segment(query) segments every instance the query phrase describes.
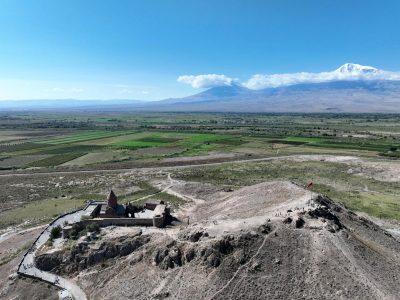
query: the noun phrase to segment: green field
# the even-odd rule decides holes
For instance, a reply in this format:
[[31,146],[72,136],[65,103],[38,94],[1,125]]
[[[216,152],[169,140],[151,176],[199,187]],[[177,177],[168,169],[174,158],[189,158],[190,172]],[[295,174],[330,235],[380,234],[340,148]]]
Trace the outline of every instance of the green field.
[[[338,149],[351,149],[360,150],[375,151],[383,153],[390,151],[393,148],[400,149],[400,143],[391,141],[390,142],[382,141],[376,141],[356,140],[349,138],[317,138],[295,137],[289,137],[284,140],[285,142],[307,144],[308,146],[325,148]],[[274,140],[275,142],[279,142],[279,140]]]
[[295,137],[291,136],[293,137],[288,137],[285,139],[283,140],[287,141],[292,142],[311,143],[320,143],[326,141],[326,140],[322,138],[318,138],[302,137]]
[[134,140],[130,140],[132,141],[127,141],[119,142],[115,144],[114,145],[120,148],[127,149],[135,150],[135,149],[151,147],[157,147],[163,145],[163,143],[161,142],[148,141]]
[[180,146],[188,148],[193,149],[203,144],[208,144],[212,142],[219,142],[233,138],[231,136],[214,134],[199,134],[177,133],[165,133],[163,134],[157,134],[159,135],[151,134],[137,139],[131,140],[121,141],[114,144],[114,145],[122,148],[131,149],[135,149],[151,147],[170,146]]
[[[103,115],[67,116],[41,113],[37,114],[16,116],[13,124],[19,128],[16,132],[21,141],[6,142],[0,143],[0,156],[7,157],[11,163],[15,161],[15,166],[6,164],[6,168],[51,167],[59,167],[63,164],[87,153],[102,153],[98,157],[110,158],[97,161],[89,159],[87,165],[83,159],[79,163],[80,167],[94,168],[103,165],[110,169],[114,163],[123,167],[129,167],[129,164],[148,163],[170,157],[187,157],[217,153],[234,153],[240,156],[250,155],[269,156],[288,154],[327,153],[350,154],[358,153],[367,156],[383,156],[393,158],[400,158],[400,130],[398,125],[400,121],[398,115],[357,115],[319,114],[311,115],[261,114],[186,114],[163,113],[128,115],[123,114]],[[14,130],[4,128],[3,135],[10,139]],[[36,161],[31,161],[42,155],[51,155],[51,157]],[[135,150],[149,149],[153,150],[140,152]],[[114,155],[116,150],[125,152]],[[24,127],[27,131],[27,136],[23,135]],[[2,125],[0,119],[0,126],[6,127],[8,123]],[[42,129],[45,125],[50,128]],[[21,157],[21,162],[16,158]]]
[[151,135],[140,139],[140,141],[145,142],[162,143],[173,143],[179,140],[179,138],[171,137],[156,135]]
[[33,167],[46,167],[57,166],[69,161],[77,158],[86,154],[87,153],[69,153],[67,154],[62,154],[56,155],[43,159],[28,164],[28,166]]
[[130,134],[133,132],[125,131],[93,131],[89,132],[86,132],[75,134],[68,135],[56,138],[46,139],[42,140],[38,140],[37,143],[52,144],[52,145],[67,144],[79,142],[99,139],[104,138],[117,136],[122,135]]

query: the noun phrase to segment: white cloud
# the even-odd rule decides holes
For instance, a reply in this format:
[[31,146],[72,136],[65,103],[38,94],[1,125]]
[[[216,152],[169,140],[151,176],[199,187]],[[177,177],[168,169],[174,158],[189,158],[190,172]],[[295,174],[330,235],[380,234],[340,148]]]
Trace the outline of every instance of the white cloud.
[[[286,86],[304,83],[317,83],[342,80],[400,80],[400,72],[392,72],[380,70],[369,66],[364,66],[350,63],[346,63],[334,71],[328,72],[312,73],[308,72],[273,74],[257,74],[241,84],[244,86],[253,90],[268,88],[273,88],[282,86]],[[210,88],[220,86],[230,86],[238,80],[225,75],[213,74],[206,74],[204,75],[187,75],[179,76],[177,80],[179,82],[191,85],[194,88]]]
[[203,75],[187,75],[179,76],[177,80],[179,82],[191,85],[194,88],[210,88],[220,86],[231,86],[232,84],[235,80],[232,78],[225,76],[227,75],[211,74],[207,74]]
[[250,79],[243,83],[243,85],[250,89],[259,89],[293,85],[303,83],[316,83],[343,80],[400,80],[400,72],[392,72],[379,70],[372,67],[358,65],[356,64],[345,64],[336,70],[329,72],[313,73],[303,72],[297,73],[275,74],[268,75],[260,74],[253,75]]

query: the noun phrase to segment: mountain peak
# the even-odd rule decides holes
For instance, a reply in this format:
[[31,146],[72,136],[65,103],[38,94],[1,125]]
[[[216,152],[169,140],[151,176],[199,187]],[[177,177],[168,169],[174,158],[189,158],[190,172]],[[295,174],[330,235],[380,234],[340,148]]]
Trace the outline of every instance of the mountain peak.
[[380,71],[379,70],[373,67],[369,66],[365,66],[358,64],[351,63],[347,63],[339,67],[335,72],[337,73],[349,75],[359,75],[366,74],[377,73]]
[[220,86],[211,88],[197,95],[201,95],[205,96],[205,95],[213,97],[230,97],[239,95],[243,93],[248,93],[249,91],[247,88],[242,86],[243,85],[235,84],[234,83],[228,86]]

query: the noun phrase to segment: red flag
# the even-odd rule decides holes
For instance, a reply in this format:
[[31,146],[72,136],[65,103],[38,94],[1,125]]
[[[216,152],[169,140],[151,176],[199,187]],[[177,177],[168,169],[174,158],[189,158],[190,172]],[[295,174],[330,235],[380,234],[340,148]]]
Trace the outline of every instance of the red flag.
[[311,189],[313,186],[313,182],[311,181],[306,185],[306,189]]

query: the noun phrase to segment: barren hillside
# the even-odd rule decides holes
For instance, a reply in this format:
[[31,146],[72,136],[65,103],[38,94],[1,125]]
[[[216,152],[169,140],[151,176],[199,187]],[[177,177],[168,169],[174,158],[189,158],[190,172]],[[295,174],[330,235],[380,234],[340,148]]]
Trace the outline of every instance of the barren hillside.
[[[194,201],[178,212],[183,224],[165,230],[145,229],[140,233],[136,230],[113,228],[113,238],[103,237],[107,253],[112,242],[116,243],[116,247],[128,238],[132,252],[127,256],[106,259],[89,267],[78,267],[68,275],[76,278],[90,299],[243,299],[396,299],[400,293],[399,281],[400,267],[399,242],[388,233],[372,222],[355,214],[327,198],[315,195],[310,202],[311,193],[289,182],[268,182],[228,192],[218,187],[196,183],[178,182],[167,191],[188,198]],[[188,215],[191,224],[185,226]],[[57,273],[65,271],[56,268]]]

